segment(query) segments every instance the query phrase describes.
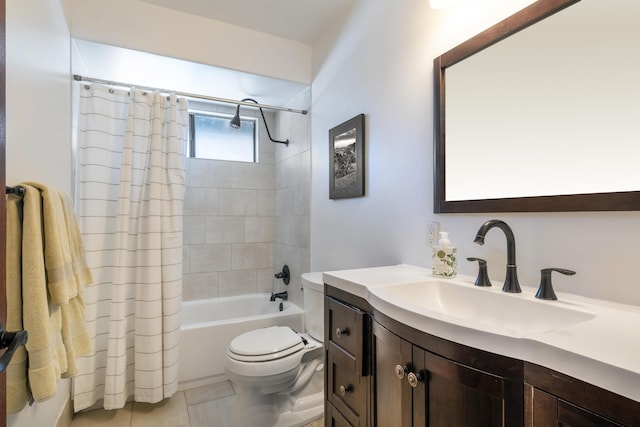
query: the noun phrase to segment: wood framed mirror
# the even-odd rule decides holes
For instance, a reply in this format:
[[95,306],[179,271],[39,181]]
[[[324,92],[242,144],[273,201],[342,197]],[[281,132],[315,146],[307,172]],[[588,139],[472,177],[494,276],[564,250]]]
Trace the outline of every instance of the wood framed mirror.
[[640,13],[640,2],[632,0],[540,0],[434,59],[435,95],[434,194],[434,213],[589,211],[640,211],[640,127],[634,123],[640,122],[640,56],[636,41],[640,39],[640,29],[634,21]]

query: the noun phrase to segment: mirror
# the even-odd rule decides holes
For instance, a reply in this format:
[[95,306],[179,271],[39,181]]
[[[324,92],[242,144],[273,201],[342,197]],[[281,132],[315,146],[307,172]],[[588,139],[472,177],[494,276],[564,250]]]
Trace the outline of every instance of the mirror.
[[640,31],[635,18],[640,15],[640,3],[635,0],[540,0],[442,55],[434,60],[436,108],[435,175],[435,195],[434,212],[511,212],[640,210],[640,130],[640,52],[637,47]]

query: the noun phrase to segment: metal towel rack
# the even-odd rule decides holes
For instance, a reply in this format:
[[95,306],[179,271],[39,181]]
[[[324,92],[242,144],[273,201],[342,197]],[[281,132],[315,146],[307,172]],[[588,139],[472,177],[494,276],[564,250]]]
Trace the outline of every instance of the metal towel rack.
[[6,194],[15,194],[23,197],[26,192],[26,188],[22,186],[16,186],[14,187],[6,186]]

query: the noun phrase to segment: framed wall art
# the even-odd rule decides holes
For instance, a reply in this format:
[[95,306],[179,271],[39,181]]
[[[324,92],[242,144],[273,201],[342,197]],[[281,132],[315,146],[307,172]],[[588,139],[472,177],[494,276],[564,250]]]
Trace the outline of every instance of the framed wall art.
[[364,196],[365,191],[364,136],[365,115],[361,114],[329,130],[329,140],[330,168],[329,173],[330,179],[329,198],[334,199],[347,198]]

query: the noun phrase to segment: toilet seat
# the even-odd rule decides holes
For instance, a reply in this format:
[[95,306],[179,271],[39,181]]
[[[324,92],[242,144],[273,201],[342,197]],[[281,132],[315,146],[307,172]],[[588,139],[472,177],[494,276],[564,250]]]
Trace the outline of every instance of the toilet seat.
[[265,362],[284,358],[294,354],[302,350],[305,346],[301,337],[289,327],[284,327],[275,326],[251,331],[242,334],[233,339],[228,349],[228,353],[229,357],[235,360],[245,362]]

